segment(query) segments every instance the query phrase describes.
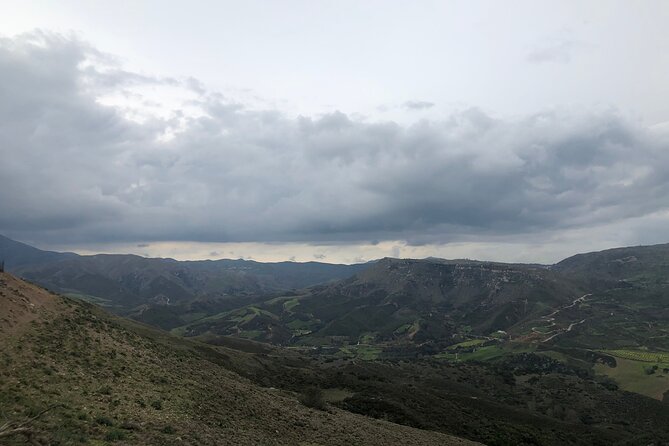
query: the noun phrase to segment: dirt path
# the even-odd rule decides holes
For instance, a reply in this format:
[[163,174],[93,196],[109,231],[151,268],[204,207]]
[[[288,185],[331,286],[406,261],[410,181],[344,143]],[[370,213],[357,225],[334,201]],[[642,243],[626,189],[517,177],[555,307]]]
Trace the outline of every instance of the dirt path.
[[584,323],[587,319],[584,319],[579,322],[573,322],[565,329],[559,329],[546,332],[541,331],[540,328],[550,328],[556,326],[555,315],[566,309],[572,308],[578,304],[585,302],[587,297],[591,296],[593,294],[589,293],[581,296],[573,300],[572,303],[559,308],[547,315],[541,317],[542,320],[551,324],[547,325],[531,327],[531,332],[543,335],[551,335],[542,341],[540,342],[547,342],[562,334],[569,332],[577,325]]
[[560,335],[569,332],[573,329],[574,326],[579,325],[587,321],[584,319],[579,322],[577,322],[571,323],[567,329],[563,331],[560,331],[552,335],[548,338],[542,341],[543,342],[547,342]]

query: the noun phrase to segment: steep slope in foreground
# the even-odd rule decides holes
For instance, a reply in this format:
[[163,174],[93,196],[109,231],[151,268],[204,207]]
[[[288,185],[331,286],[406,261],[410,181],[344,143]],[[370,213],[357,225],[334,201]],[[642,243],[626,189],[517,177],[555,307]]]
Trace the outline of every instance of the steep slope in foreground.
[[223,367],[227,357],[199,344],[164,337],[156,332],[113,317],[90,305],[57,296],[5,273],[0,273],[0,343],[3,347],[0,357],[0,406],[4,415],[19,424],[47,409],[52,408],[27,425],[26,435],[20,434],[0,438],[6,444],[25,444],[27,439],[35,444],[104,444],[123,440],[122,444],[273,445],[347,445],[351,444],[466,445],[474,443],[445,435],[374,420],[332,408],[328,412],[310,409],[300,404],[293,393],[258,387]]

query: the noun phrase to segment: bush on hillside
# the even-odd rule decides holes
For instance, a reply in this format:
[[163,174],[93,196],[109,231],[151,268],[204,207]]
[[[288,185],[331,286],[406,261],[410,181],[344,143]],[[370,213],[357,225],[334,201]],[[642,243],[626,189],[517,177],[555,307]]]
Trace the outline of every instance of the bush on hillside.
[[305,389],[302,393],[300,397],[300,402],[306,406],[312,408],[320,410],[325,410],[326,406],[322,391],[316,387],[310,386]]

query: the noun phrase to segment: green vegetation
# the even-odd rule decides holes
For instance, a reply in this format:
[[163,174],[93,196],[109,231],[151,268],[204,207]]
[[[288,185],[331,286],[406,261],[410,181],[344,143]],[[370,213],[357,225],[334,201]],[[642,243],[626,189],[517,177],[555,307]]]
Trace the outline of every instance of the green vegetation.
[[[297,444],[302,441],[321,443],[324,438],[340,444],[351,444],[357,441],[373,445],[395,444],[406,439],[419,445],[450,444],[449,436],[371,421],[365,417],[334,409],[330,412],[314,411],[303,406],[296,392],[264,389],[230,370],[237,367],[251,377],[259,358],[222,347],[221,351],[205,345],[173,337],[147,327],[114,317],[88,304],[62,299],[4,275],[0,275],[0,317],[5,323],[0,326],[0,404],[4,416],[11,416],[14,424],[29,422],[29,430],[3,438],[3,445],[16,446],[27,443],[72,445],[81,444],[100,445],[114,443],[131,445],[174,444],[177,432],[180,444],[216,445]],[[278,370],[272,358],[266,358],[270,371],[260,368],[265,374],[263,379],[276,379]],[[308,399],[310,407],[324,408],[324,398]],[[34,418],[50,406],[56,407],[42,416]],[[287,368],[279,376],[292,377]]]
[[[61,444],[108,442],[172,444],[177,432],[184,444],[216,444],[224,431],[231,438],[259,428],[247,422],[260,414],[270,414],[259,436],[276,440],[276,430],[300,444],[305,432],[316,432],[312,417],[327,417],[328,424],[355,413],[413,427],[461,435],[490,445],[661,444],[669,441],[669,406],[660,402],[669,388],[669,321],[667,317],[669,246],[658,249],[633,248],[572,258],[552,267],[495,264],[489,262],[385,259],[346,281],[293,292],[263,288],[245,276],[208,277],[211,295],[190,295],[178,304],[145,304],[129,315],[170,330],[174,337],[112,317],[85,304],[66,301],[70,314],[35,321],[23,336],[12,336],[0,358],[0,405],[25,418],[35,414],[51,401],[63,400],[66,406],[38,422],[43,432],[53,429]],[[154,284],[153,292],[165,297],[171,282]],[[234,295],[217,292],[225,283],[234,285]],[[282,430],[286,422],[300,432],[291,437]],[[202,428],[203,438],[196,438],[191,425]],[[350,429],[354,423],[344,423],[337,429]],[[353,433],[348,443],[361,443]],[[324,434],[312,443],[325,444]],[[192,290],[184,286],[173,295]]]
[[64,293],[65,296],[75,299],[80,300],[102,306],[109,306],[113,303],[108,299],[86,294],[72,293]]
[[347,399],[352,397],[355,393],[346,389],[336,388],[332,388],[328,389],[322,389],[323,398],[326,402],[331,403],[340,403]]
[[300,397],[300,402],[307,407],[316,409],[321,410],[325,410],[326,408],[325,400],[323,396],[323,392],[317,387],[310,386],[305,389]]
[[440,353],[434,356],[437,359],[441,359],[467,361],[486,361],[501,357],[507,353],[504,348],[497,345],[490,345],[485,347],[475,348],[468,352],[453,352],[450,348],[448,352]]
[[447,350],[452,350],[461,349],[479,346],[480,345],[486,342],[486,340],[480,339],[472,339],[455,344],[448,347]]
[[603,364],[598,364],[594,366],[595,372],[606,375],[619,384],[622,389],[651,397],[659,400],[663,399],[665,392],[669,391],[669,374],[663,371],[669,368],[669,363],[656,364],[649,366],[646,361],[640,361],[618,358],[616,367],[609,367]]
[[299,300],[296,298],[294,298],[287,301],[283,304],[283,309],[286,311],[290,311],[294,308],[299,305]]
[[372,344],[376,341],[377,337],[378,334],[374,332],[366,332],[361,335],[358,340],[359,344]]
[[287,327],[293,330],[308,330],[315,325],[316,325],[316,321],[307,320],[295,319],[286,324]]
[[335,355],[337,357],[349,359],[359,359],[365,361],[371,361],[379,359],[383,349],[380,347],[369,345],[361,345],[349,345],[340,347]]
[[262,331],[258,330],[246,330],[238,332],[238,336],[247,339],[257,339],[261,337],[262,333]]
[[111,429],[105,436],[105,440],[108,441],[113,442],[118,441],[125,440],[127,436],[126,432],[123,431],[118,429]]
[[625,350],[620,349],[616,350],[603,350],[602,352],[610,354],[619,358],[627,359],[635,361],[658,363],[669,363],[669,353],[665,352],[656,352],[644,350]]

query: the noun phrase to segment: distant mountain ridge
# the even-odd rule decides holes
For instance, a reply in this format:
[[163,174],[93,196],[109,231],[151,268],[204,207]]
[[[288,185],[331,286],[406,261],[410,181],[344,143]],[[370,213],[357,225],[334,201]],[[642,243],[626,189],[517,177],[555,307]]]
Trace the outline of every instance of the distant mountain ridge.
[[4,260],[6,270],[12,270],[27,265],[39,265],[77,257],[77,254],[71,253],[65,253],[49,251],[45,251],[0,235],[0,261]]
[[[653,345],[663,346],[659,320],[665,317],[669,297],[669,244],[652,246],[624,248],[576,255],[554,265],[516,264],[462,260],[425,259],[421,260],[384,258],[350,278],[324,286],[316,286],[299,293],[255,302],[192,322],[179,329],[179,333],[191,336],[241,336],[261,341],[281,344],[326,345],[354,344],[431,346],[438,351],[449,345],[474,338],[487,339],[500,330],[506,336],[525,338],[531,343],[552,339],[563,344],[589,331],[595,333],[611,321],[611,309],[628,312],[635,301],[646,306],[631,314],[627,323],[638,333],[643,329],[653,334]],[[603,340],[584,339],[578,346],[611,345],[611,340],[622,343],[633,335],[612,332]],[[615,303],[606,290],[621,289],[617,294],[632,300]],[[578,310],[587,298],[602,304],[585,306],[581,317]],[[648,320],[656,321],[653,329],[643,328]],[[634,342],[641,342],[637,335]]]
[[[553,265],[517,264],[463,260],[387,258],[361,265],[332,265],[315,262],[303,263],[283,262],[273,263],[233,260],[179,262],[172,259],[152,259],[131,255],[106,255],[84,256],[45,252],[4,238],[0,240],[0,257],[5,256],[10,271],[50,289],[102,304],[134,319],[182,334],[210,339],[230,336],[283,345],[290,344],[321,346],[364,343],[392,348],[402,345],[438,351],[455,343],[495,337],[496,333],[533,342],[557,343],[580,348],[595,348],[645,344],[657,348],[669,348],[664,320],[669,319],[669,244],[621,248],[575,255]],[[614,327],[630,327],[624,333]]]
[[313,262],[301,263],[291,262],[264,263],[245,260],[226,260],[180,261],[162,258],[146,258],[134,255],[102,254],[88,256],[39,250],[28,245],[0,236],[0,259],[5,259],[6,269],[26,279],[58,292],[77,295],[107,306],[128,309],[147,304],[182,304],[197,298],[218,298],[231,295],[254,295],[303,288],[348,277],[366,268],[365,264],[344,265]]
[[645,276],[663,277],[669,275],[669,244],[657,244],[659,245],[627,247],[608,249],[603,251],[578,254],[563,260],[552,266],[552,269],[562,274],[587,282],[590,286],[598,289],[611,287],[629,280],[639,279]]
[[469,333],[485,335],[498,330],[507,330],[525,320],[537,317],[548,309],[571,302],[575,296],[584,294],[578,283],[567,280],[545,267],[473,261],[454,261],[437,259],[421,260],[384,258],[355,276],[329,285],[313,287],[304,293],[273,299],[215,317],[193,322],[183,332],[192,335],[200,335],[208,332],[216,334],[254,333],[257,340],[279,343],[294,342],[320,344],[329,344],[331,339],[346,339],[352,343],[363,337],[372,342],[406,342],[418,345],[430,340],[446,345],[461,337],[466,337]]

